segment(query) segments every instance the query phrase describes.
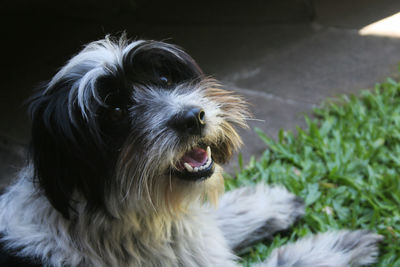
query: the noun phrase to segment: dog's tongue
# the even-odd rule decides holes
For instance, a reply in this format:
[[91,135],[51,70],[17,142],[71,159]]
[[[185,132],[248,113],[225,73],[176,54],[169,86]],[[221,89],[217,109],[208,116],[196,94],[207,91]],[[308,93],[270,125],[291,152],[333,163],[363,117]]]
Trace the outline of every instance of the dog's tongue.
[[194,167],[199,167],[203,165],[207,162],[208,158],[207,153],[204,149],[198,148],[196,148],[188,152],[182,157],[181,161],[182,165],[184,163],[188,163],[191,167],[196,168]]

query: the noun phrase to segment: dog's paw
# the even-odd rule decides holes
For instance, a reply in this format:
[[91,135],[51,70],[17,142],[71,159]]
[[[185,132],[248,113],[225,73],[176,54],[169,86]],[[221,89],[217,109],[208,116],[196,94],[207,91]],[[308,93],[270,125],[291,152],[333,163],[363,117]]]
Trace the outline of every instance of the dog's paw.
[[322,233],[306,237],[295,242],[273,250],[266,262],[262,263],[262,267],[306,267],[310,266],[319,267],[335,267],[362,266],[374,264],[378,255],[378,242],[382,240],[381,236],[365,230],[351,231],[344,230],[340,231]]
[[221,200],[221,206],[228,206],[236,211],[237,216],[246,217],[250,221],[254,221],[264,228],[270,228],[266,231],[270,233],[285,230],[305,214],[305,208],[304,201],[299,197],[291,193],[283,187],[277,185],[269,186],[263,183],[261,183],[254,187],[245,187],[227,193]]
[[367,230],[358,230],[356,231],[344,231],[338,232],[341,236],[335,244],[337,249],[347,257],[349,258],[349,265],[354,266],[360,266],[369,265],[375,263],[377,257],[379,252],[378,249],[378,244],[383,238],[382,236],[371,232]]
[[304,216],[305,212],[305,205],[303,199],[289,192],[288,190],[281,186],[272,186],[270,187],[264,184],[259,184],[256,188],[255,192],[262,200],[265,206],[263,211],[267,214],[271,214],[267,220],[267,224],[274,225],[276,229],[275,228],[275,232],[284,230],[288,229],[291,225]]
[[233,248],[240,249],[262,239],[269,238],[276,233],[288,229],[293,223],[304,215],[304,203],[302,199],[287,191],[284,187],[278,186],[269,186],[262,183],[254,187],[245,187],[226,193],[220,200],[220,205],[217,214],[217,221],[225,236]]

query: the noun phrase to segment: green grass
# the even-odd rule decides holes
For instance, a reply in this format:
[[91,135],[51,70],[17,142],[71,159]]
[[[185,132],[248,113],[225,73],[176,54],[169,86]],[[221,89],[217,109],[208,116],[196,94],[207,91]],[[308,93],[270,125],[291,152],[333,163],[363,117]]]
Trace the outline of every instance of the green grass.
[[304,199],[306,204],[306,216],[292,228],[292,232],[283,236],[278,235],[271,241],[257,244],[244,254],[242,262],[244,266],[249,266],[253,263],[265,259],[274,248],[296,240],[308,234],[337,229],[370,229],[384,236],[384,240],[380,245],[380,254],[378,266],[400,266],[400,83],[389,79],[385,83],[377,85],[374,91],[363,91],[360,96],[344,96],[336,102],[330,101],[314,111],[314,119],[306,118],[307,130],[297,128],[297,133],[280,131],[277,142],[256,129],[259,135],[266,144],[266,150],[259,160],[251,159],[249,165],[244,168],[241,158],[239,158],[240,169],[235,178],[228,177],[225,184],[228,190],[244,185],[252,185],[262,181],[273,184],[282,184],[289,190]]

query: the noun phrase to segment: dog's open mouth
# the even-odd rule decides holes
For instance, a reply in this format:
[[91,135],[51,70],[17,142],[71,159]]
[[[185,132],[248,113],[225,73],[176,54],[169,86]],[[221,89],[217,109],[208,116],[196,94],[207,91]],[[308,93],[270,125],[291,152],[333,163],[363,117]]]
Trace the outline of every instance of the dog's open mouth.
[[195,181],[202,180],[206,179],[212,175],[214,171],[214,166],[213,161],[211,155],[211,150],[209,145],[206,150],[199,147],[196,147],[189,151],[187,151],[179,161],[177,165],[177,170],[175,171],[179,178],[186,180]]

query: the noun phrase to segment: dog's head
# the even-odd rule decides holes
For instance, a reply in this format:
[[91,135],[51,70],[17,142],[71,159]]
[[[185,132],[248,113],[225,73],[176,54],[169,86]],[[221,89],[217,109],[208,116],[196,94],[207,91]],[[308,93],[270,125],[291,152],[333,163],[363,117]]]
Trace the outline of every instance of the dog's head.
[[114,40],[107,38],[88,45],[62,68],[45,87],[32,98],[30,109],[32,120],[32,135],[31,150],[35,176],[41,189],[55,208],[67,217],[77,201],[84,200],[89,209],[101,209],[116,217],[127,208],[147,212],[151,210],[173,210],[206,193],[211,200],[223,186],[222,179],[218,165],[227,161],[242,142],[233,127],[237,126],[246,127],[245,119],[248,115],[245,104],[242,99],[225,90],[214,80],[207,78],[192,58],[178,47],[161,42],[149,41],[128,42],[125,38]]

